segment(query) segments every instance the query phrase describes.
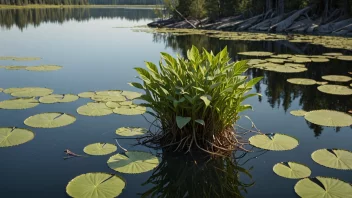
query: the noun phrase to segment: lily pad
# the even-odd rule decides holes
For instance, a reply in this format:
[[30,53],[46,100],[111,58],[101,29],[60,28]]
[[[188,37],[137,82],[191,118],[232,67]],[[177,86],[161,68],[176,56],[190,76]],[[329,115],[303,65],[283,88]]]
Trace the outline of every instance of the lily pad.
[[273,55],[270,57],[275,58],[281,58],[286,59],[291,57],[294,55],[288,54],[279,54],[277,55]]
[[28,67],[26,66],[5,66],[5,69],[10,70],[24,70]]
[[343,56],[343,54],[341,53],[323,53],[324,56]]
[[88,145],[84,148],[84,152],[90,155],[107,155],[116,151],[117,149],[117,148],[114,144],[104,143],[95,143],[93,144]]
[[289,60],[290,60],[296,63],[308,63],[313,61],[309,58],[303,57],[301,57],[294,56],[288,59]]
[[119,102],[125,101],[126,99],[125,97],[121,95],[117,96],[100,95],[94,95],[96,96],[91,97],[92,100],[100,102],[106,102],[110,101]]
[[0,147],[9,147],[19,145],[27,142],[33,139],[34,138],[34,134],[32,131],[25,129],[17,128],[13,127],[15,128],[0,128]]
[[325,62],[329,62],[330,60],[326,58],[311,58],[312,63],[313,62],[320,63]]
[[117,154],[111,157],[110,158],[107,163],[110,168],[116,171],[123,173],[132,174],[136,174],[146,172],[152,170],[159,165],[159,159],[155,156],[149,153],[137,151],[129,151],[122,154]]
[[77,119],[73,116],[68,114],[62,113],[42,113],[30,117],[25,120],[24,123],[25,124],[28,126],[36,128],[54,128],[66,126],[71,124],[75,122],[76,120]]
[[106,96],[122,96],[122,91],[120,90],[108,90],[104,91],[97,91],[96,93],[97,95]]
[[122,94],[124,96],[128,99],[132,100],[137,98],[141,96],[142,96],[142,94],[137,92],[127,91],[123,91]]
[[5,60],[20,61],[30,61],[39,60],[42,58],[36,57],[20,57],[10,56],[6,57],[2,56],[1,58],[0,56],[0,60]]
[[316,81],[311,79],[303,78],[290,78],[292,79],[288,79],[287,82],[294,84],[301,85],[315,85],[316,83]]
[[261,56],[264,57],[273,55],[274,54],[270,52],[254,51],[250,51],[248,52],[242,52],[238,53],[239,55],[252,56],[259,56],[257,57]]
[[352,78],[348,76],[336,75],[325,75],[327,76],[323,76],[321,77],[325,80],[336,82],[347,82],[352,80]]
[[269,58],[265,60],[267,61],[275,63],[278,63],[282,64],[282,63],[286,62],[286,59],[273,58]]
[[252,136],[249,140],[250,144],[256,147],[268,150],[278,151],[291,150],[298,146],[299,143],[297,139],[294,138],[287,135],[277,133],[273,133],[271,134],[263,134]]
[[123,106],[113,109],[113,112],[117,114],[124,115],[140,115],[145,113],[146,112],[146,108],[142,106],[135,105],[132,105],[128,106]]
[[324,81],[317,81],[316,84],[321,85],[325,85],[329,83],[325,81]]
[[303,110],[294,110],[290,112],[290,114],[296,116],[301,117],[305,116],[307,112]]
[[148,130],[144,128],[132,127],[122,127],[116,130],[116,134],[122,136],[138,136],[146,134],[148,131]]
[[106,103],[87,103],[87,104],[82,106],[77,109],[77,113],[81,115],[90,116],[102,116],[109,115],[113,113],[112,109],[111,109],[104,104]]
[[69,196],[77,198],[111,198],[116,197],[121,194],[126,185],[124,180],[119,177],[119,176],[107,173],[88,173],[86,174],[80,175],[71,180],[66,187],[66,191]]
[[349,115],[343,112],[336,111],[330,110],[317,110],[315,111],[311,111],[306,114],[305,117],[306,120],[314,124],[322,126],[335,127],[346,127],[352,125],[352,116]]
[[318,90],[324,93],[336,95],[352,95],[352,89],[350,89],[350,88],[346,86],[336,85],[323,85],[318,87]]
[[352,170],[352,152],[344,150],[334,149],[321,149],[312,153],[311,158],[317,163],[323,166],[336,169],[345,170]]
[[304,67],[295,67],[291,65],[287,64],[283,65],[276,67],[269,71],[272,71],[282,73],[298,73],[307,71],[308,69]]
[[1,92],[5,89],[2,88],[0,88],[0,92]]
[[79,99],[80,98],[76,95],[70,94],[57,95],[59,94],[51,94],[53,95],[44,96],[38,99],[42,103],[48,104],[59,103],[66,103],[75,101]]
[[268,62],[266,60],[258,59],[251,59],[246,63],[251,66],[254,65],[263,63]]
[[116,102],[112,102],[110,101],[106,103],[106,106],[110,108],[120,108],[122,106],[130,106],[134,103],[131,101]]
[[279,176],[291,179],[298,179],[308,177],[311,175],[311,170],[306,166],[302,164],[294,162],[280,162],[282,163],[278,163],[273,167],[273,171]]
[[52,65],[40,65],[38,66],[34,66],[26,67],[26,70],[31,71],[54,71],[62,69],[62,66]]
[[23,88],[12,88],[6,89],[5,88],[4,93],[10,94],[15,97],[40,97],[52,94],[53,92],[53,90],[52,89],[37,87],[25,87]]
[[344,198],[351,197],[352,191],[352,186],[349,184],[338,179],[318,176],[319,177],[311,178],[306,178],[301,180],[297,182],[294,188],[296,193],[301,197],[304,198],[308,197],[311,198]]
[[352,56],[338,56],[337,59],[347,61],[352,61]]
[[40,104],[35,98],[14,98],[12,99],[11,99],[3,101],[0,102],[0,109],[9,109],[13,110],[26,109],[35,107]]
[[82,98],[90,98],[96,95],[96,93],[94,92],[81,92],[83,93],[79,93],[78,96]]

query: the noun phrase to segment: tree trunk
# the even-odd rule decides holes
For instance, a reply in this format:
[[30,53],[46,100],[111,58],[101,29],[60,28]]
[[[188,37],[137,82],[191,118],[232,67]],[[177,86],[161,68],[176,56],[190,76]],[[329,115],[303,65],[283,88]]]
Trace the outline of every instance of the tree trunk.
[[275,28],[277,32],[281,32],[285,30],[287,28],[291,26],[297,18],[298,18],[303,14],[307,12],[307,11],[311,9],[311,7],[306,7],[296,12],[292,15],[284,20],[272,26],[271,26],[269,30],[271,30]]
[[266,12],[267,12],[273,9],[272,0],[266,0]]
[[284,0],[277,0],[277,11],[278,15],[280,15],[284,14],[284,6],[285,8]]

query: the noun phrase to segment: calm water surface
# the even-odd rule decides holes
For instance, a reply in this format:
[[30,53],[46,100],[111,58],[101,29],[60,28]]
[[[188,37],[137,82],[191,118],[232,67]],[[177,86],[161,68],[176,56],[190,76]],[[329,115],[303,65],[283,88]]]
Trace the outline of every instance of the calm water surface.
[[[134,90],[127,83],[133,81],[136,75],[132,67],[144,66],[144,61],[158,62],[160,51],[183,55],[192,44],[217,52],[225,46],[229,46],[229,51],[234,60],[238,58],[235,53],[243,51],[260,50],[281,53],[320,54],[327,52],[341,52],[352,55],[350,51],[326,48],[319,46],[304,44],[290,44],[286,42],[265,42],[221,41],[203,36],[172,36],[134,32],[128,28],[113,28],[117,27],[129,27],[146,24],[155,18],[152,10],[144,9],[42,9],[38,10],[0,10],[0,56],[38,56],[44,58],[39,61],[22,62],[0,61],[0,65],[26,65],[55,64],[64,66],[63,70],[42,73],[36,72],[0,70],[0,88],[35,86],[52,88],[57,93],[78,93],[86,91],[115,89]],[[333,60],[327,63],[313,63],[308,65],[308,71],[300,74],[282,74],[257,70],[248,71],[249,76],[264,76],[264,80],[253,90],[262,94],[260,98],[253,98],[247,101],[255,110],[247,113],[262,132],[278,132],[292,135],[299,139],[300,145],[294,150],[283,152],[258,152],[247,155],[238,162],[243,168],[250,169],[253,179],[240,175],[239,181],[256,183],[247,189],[248,193],[243,193],[243,197],[297,197],[292,188],[297,180],[284,179],[274,174],[272,168],[274,164],[284,161],[294,161],[306,164],[312,171],[312,176],[325,176],[339,178],[347,182],[352,182],[352,172],[325,168],[315,163],[310,156],[313,151],[322,148],[336,148],[352,150],[352,129],[348,127],[340,128],[330,128],[313,125],[305,121],[304,118],[291,116],[288,111],[299,109],[309,110],[324,109],[347,111],[352,109],[352,98],[347,96],[338,97],[317,92],[316,86],[295,86],[286,82],[286,78],[303,77],[321,80],[321,75],[336,74],[346,75],[351,69],[351,62]],[[96,142],[114,142],[116,128],[128,126],[150,127],[142,116],[126,116],[112,115],[101,117],[89,117],[78,115],[76,109],[90,100],[80,99],[72,103],[47,105],[43,104],[31,109],[23,110],[0,110],[0,127],[13,126],[27,128],[22,122],[29,116],[44,112],[64,112],[76,116],[77,120],[74,124],[56,129],[33,129],[36,135],[32,141],[19,146],[0,149],[0,187],[1,197],[66,197],[65,188],[68,182],[77,175],[90,172],[114,172],[105,165],[110,156],[79,158],[63,160],[65,148],[81,154],[84,146]],[[118,174],[126,179],[127,186],[120,197],[139,197],[138,193],[142,193],[151,188],[153,184],[141,185],[151,176],[152,172],[135,175]],[[123,140],[121,144],[128,149],[151,151],[141,146],[131,146],[135,141]],[[184,164],[171,161],[166,169],[170,171],[180,169]],[[0,100],[9,99],[9,95],[0,92]],[[242,119],[239,124],[250,127],[248,121]],[[209,180],[217,184],[223,181]],[[172,179],[177,180],[177,174]]]

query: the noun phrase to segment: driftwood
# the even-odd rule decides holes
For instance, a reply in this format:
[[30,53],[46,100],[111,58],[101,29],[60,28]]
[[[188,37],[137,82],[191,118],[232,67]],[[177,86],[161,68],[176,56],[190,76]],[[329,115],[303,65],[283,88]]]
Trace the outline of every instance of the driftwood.
[[306,7],[296,12],[284,20],[272,26],[271,26],[269,30],[277,29],[276,30],[277,32],[281,32],[292,25],[296,19],[300,17],[301,15],[306,13],[307,12],[312,8],[310,7]]
[[259,20],[265,15],[262,14],[257,16],[256,16],[249,19],[248,19],[241,24],[237,29],[237,30],[242,31],[247,29]]
[[313,25],[313,21],[309,19],[304,19],[293,23],[290,27],[285,30],[285,31],[300,32],[304,32],[307,28],[311,26],[312,23]]
[[352,19],[347,19],[345,20],[333,23],[332,22],[321,26],[317,28],[318,32],[323,33],[330,33],[335,31],[343,27],[352,23]]
[[315,29],[319,27],[319,26],[322,22],[322,17],[320,17],[314,21],[307,29],[306,32],[308,33],[312,33]]
[[332,33],[332,34],[337,35],[345,35],[350,32],[352,32],[352,24],[350,24],[333,32]]
[[217,27],[215,28],[218,30],[230,28],[234,28],[246,21],[247,20],[240,20],[238,21],[225,23],[221,25],[220,25]]

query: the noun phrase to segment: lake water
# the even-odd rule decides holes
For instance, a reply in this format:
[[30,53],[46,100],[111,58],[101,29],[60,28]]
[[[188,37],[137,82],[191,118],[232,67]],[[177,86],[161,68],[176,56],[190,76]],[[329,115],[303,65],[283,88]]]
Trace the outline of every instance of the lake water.
[[[199,35],[187,36],[173,36],[134,32],[129,28],[120,28],[144,25],[156,18],[152,9],[96,9],[53,9],[31,10],[0,10],[0,56],[27,56],[42,57],[43,60],[24,62],[0,61],[0,65],[25,65],[54,64],[64,66],[62,70],[51,72],[36,72],[0,70],[0,88],[35,86],[52,88],[55,93],[78,93],[88,91],[117,89],[137,91],[126,84],[135,80],[136,72],[132,69],[137,66],[144,67],[144,61],[156,62],[160,59],[159,52],[184,55],[192,44],[217,52],[227,45],[231,56],[236,61],[238,52],[249,51],[269,51],[279,53],[321,54],[328,52],[341,52],[345,54],[352,54],[349,50],[330,49],[315,45],[281,42],[224,41]],[[327,95],[318,91],[315,86],[297,86],[287,83],[286,79],[294,77],[304,77],[321,81],[321,76],[332,74],[346,75],[352,71],[350,62],[334,60],[327,63],[309,63],[307,72],[296,74],[283,74],[258,70],[247,71],[249,76],[264,76],[264,80],[253,89],[263,95],[259,98],[251,98],[246,102],[253,105],[254,111],[245,112],[262,132],[279,132],[293,136],[300,140],[300,145],[291,151],[279,152],[259,152],[248,154],[238,162],[243,168],[250,169],[253,179],[242,176],[238,179],[244,182],[256,182],[253,186],[247,188],[248,193],[241,193],[245,197],[297,197],[293,188],[297,180],[286,179],[276,175],[271,169],[276,163],[284,161],[295,161],[307,165],[312,171],[312,176],[336,177],[352,184],[352,172],[326,168],[314,162],[310,156],[313,151],[323,148],[335,148],[352,150],[352,131],[351,127],[337,128],[322,127],[308,123],[304,118],[290,115],[291,110],[302,109],[307,110],[328,109],[346,112],[352,109],[352,97]],[[71,179],[81,174],[92,172],[114,172],[105,164],[110,156],[78,158],[63,160],[65,148],[81,154],[86,145],[97,142],[114,142],[116,128],[127,126],[150,127],[142,116],[128,116],[112,115],[101,117],[89,117],[78,115],[76,109],[91,100],[80,99],[71,103],[42,105],[26,110],[0,110],[0,127],[15,126],[21,128],[29,128],[22,122],[29,116],[44,112],[65,112],[73,115],[78,119],[74,124],[64,127],[52,129],[33,129],[36,135],[32,141],[18,146],[0,149],[0,187],[1,197],[66,197],[65,187]],[[116,173],[126,179],[127,185],[120,197],[141,197],[137,194],[142,193],[153,187],[153,184],[141,185],[151,176],[152,172],[133,175]],[[125,148],[133,150],[152,151],[141,146],[134,146],[135,140],[121,140],[120,142]],[[9,99],[9,95],[0,92],[0,100]],[[239,125],[250,126],[247,120],[241,119]],[[176,169],[183,166],[182,161],[175,165]],[[223,181],[208,180],[216,184]]]

